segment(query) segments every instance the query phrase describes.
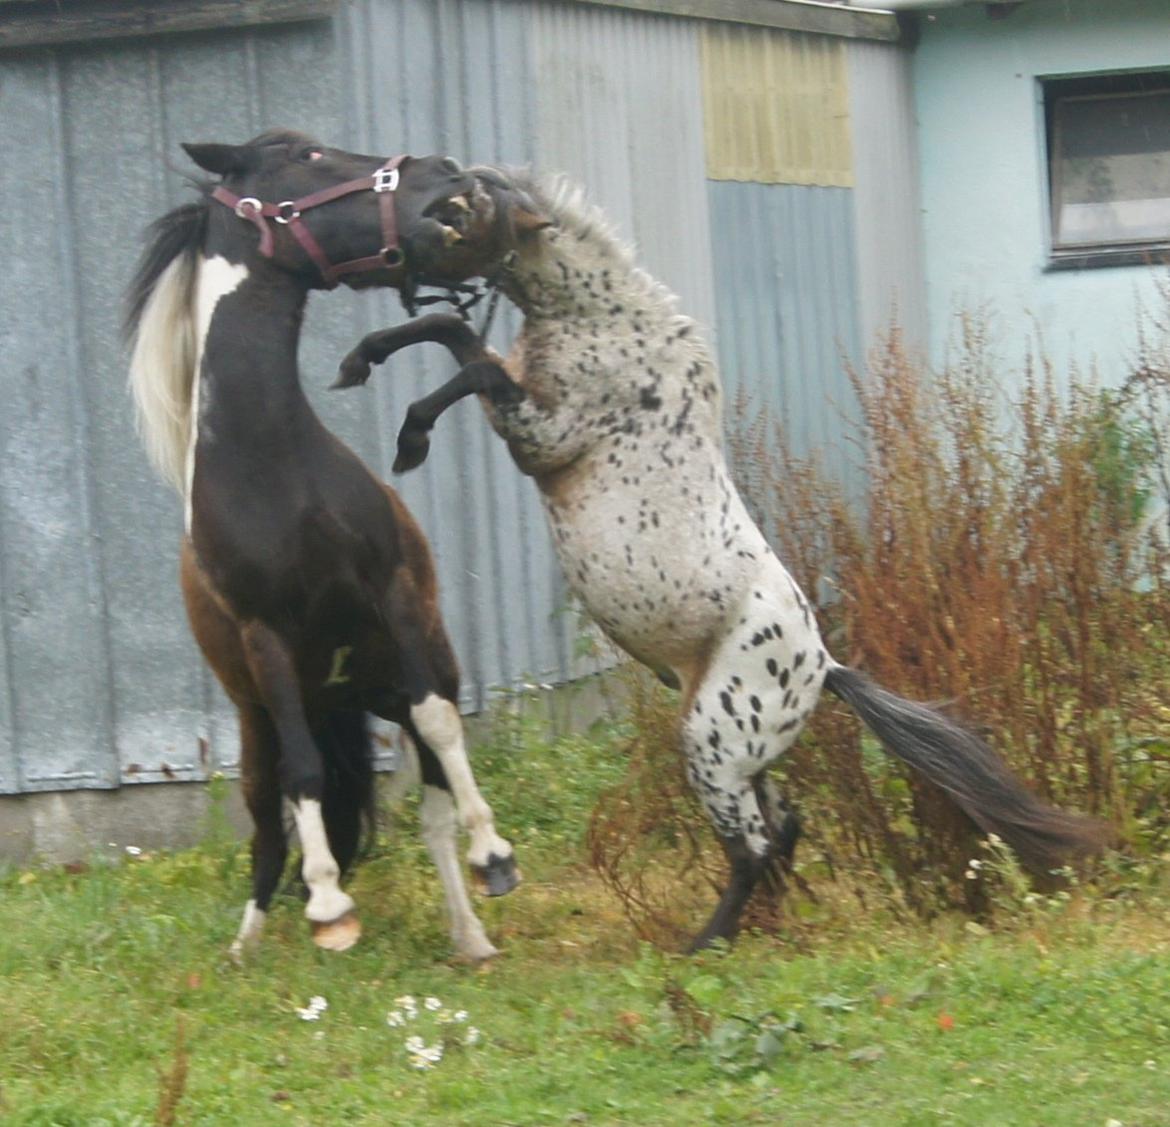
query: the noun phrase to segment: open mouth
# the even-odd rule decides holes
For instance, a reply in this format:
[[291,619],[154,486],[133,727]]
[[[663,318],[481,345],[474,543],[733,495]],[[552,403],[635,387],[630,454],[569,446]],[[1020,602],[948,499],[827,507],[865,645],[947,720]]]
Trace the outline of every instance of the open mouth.
[[438,223],[444,245],[450,247],[460,243],[466,236],[476,215],[470,197],[472,193],[462,193],[436,202],[428,207],[423,216]]

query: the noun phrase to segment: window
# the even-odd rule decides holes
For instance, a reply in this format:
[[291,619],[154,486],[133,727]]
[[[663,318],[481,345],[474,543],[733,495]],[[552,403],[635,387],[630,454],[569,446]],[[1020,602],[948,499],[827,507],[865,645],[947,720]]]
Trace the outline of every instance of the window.
[[1047,125],[1053,268],[1168,261],[1170,249],[1170,72],[1046,80],[1043,85]]

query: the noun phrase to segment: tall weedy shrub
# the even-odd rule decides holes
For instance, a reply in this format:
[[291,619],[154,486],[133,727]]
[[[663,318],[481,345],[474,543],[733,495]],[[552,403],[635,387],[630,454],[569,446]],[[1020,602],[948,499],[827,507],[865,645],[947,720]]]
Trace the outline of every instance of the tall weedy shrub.
[[[1140,369],[1116,391],[1104,392],[1076,372],[1058,375],[1043,356],[1032,356],[1013,385],[994,369],[984,320],[964,318],[955,361],[933,374],[909,354],[894,328],[852,380],[861,408],[862,496],[851,498],[812,461],[793,457],[782,428],[756,418],[732,444],[735,461],[752,481],[753,500],[785,560],[819,601],[819,616],[839,655],[905,695],[949,704],[957,715],[979,726],[1016,770],[1053,802],[1103,815],[1133,835],[1133,797],[1119,751],[1165,737],[1170,693],[1167,640],[1170,606],[1165,544],[1144,527],[1159,485],[1159,444],[1169,422],[1162,385]],[[968,899],[975,890],[960,879],[972,849],[970,824],[940,794],[867,750],[859,733],[836,718],[816,719],[811,737],[786,770],[792,790],[808,796],[809,815],[828,797],[835,817],[867,828],[835,845],[891,867],[912,903]]]

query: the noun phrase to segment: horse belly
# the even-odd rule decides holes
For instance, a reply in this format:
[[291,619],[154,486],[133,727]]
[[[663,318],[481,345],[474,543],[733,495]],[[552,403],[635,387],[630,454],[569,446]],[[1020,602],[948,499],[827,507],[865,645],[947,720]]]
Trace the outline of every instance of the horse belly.
[[628,653],[655,669],[686,670],[700,661],[702,651],[726,630],[726,621],[758,566],[755,553],[741,554],[739,546],[725,548],[715,527],[708,527],[711,509],[701,504],[686,509],[676,503],[657,503],[652,492],[607,487],[595,478],[588,489],[544,494],[554,542],[568,584],[603,631]]

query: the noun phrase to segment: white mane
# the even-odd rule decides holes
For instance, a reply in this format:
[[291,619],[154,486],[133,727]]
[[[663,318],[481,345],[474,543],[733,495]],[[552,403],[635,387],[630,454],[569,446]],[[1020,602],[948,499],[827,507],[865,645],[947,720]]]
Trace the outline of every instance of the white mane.
[[592,264],[610,269],[617,278],[624,279],[626,294],[640,305],[655,307],[663,314],[673,317],[679,327],[695,324],[692,319],[677,313],[678,296],[665,285],[636,264],[634,247],[620,238],[613,223],[601,208],[588,199],[584,188],[565,174],[558,173],[540,178],[522,174],[515,181],[547,210],[564,237],[558,241],[561,248],[567,244],[577,246],[590,257]]
[[165,479],[181,493],[185,492],[186,464],[192,424],[192,403],[197,345],[193,293],[196,271],[195,257],[181,252],[163,269],[144,306],[133,337],[128,381],[136,404],[138,429],[150,460]]

